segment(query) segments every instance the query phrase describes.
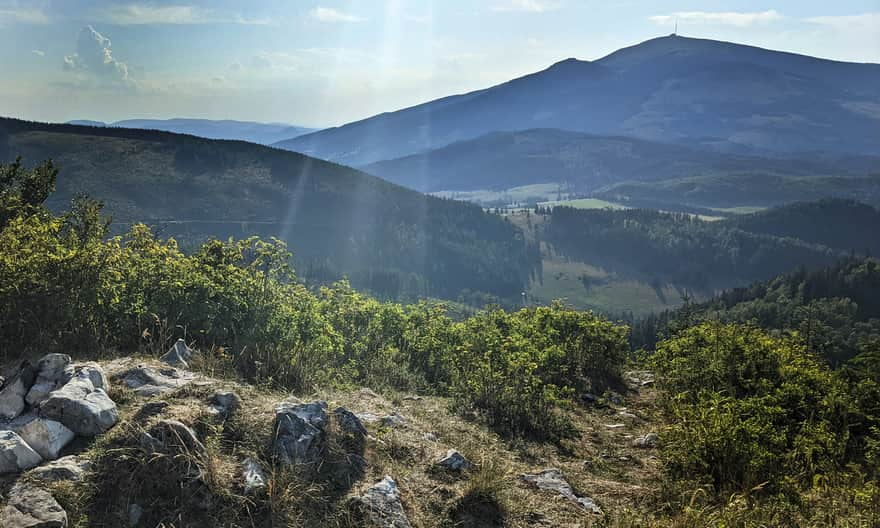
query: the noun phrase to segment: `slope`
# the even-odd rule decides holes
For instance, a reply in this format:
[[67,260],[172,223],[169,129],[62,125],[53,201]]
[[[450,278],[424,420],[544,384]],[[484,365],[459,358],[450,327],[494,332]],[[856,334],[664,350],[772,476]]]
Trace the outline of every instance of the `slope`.
[[[588,193],[606,185],[628,180],[658,180],[686,176],[703,176],[750,170],[796,175],[839,174],[859,174],[865,164],[859,159],[814,160],[810,159],[796,160],[729,154],[625,137],[599,136],[556,129],[533,129],[513,132],[493,132],[474,139],[461,141],[433,150],[396,159],[377,162],[362,167],[365,171],[396,183],[426,192],[442,191],[505,190],[515,187],[543,183],[557,183],[569,192]],[[874,166],[880,165],[880,159],[873,157]]]
[[213,139],[221,139],[240,140],[267,145],[282,140],[299,136],[316,131],[314,129],[278,123],[264,123],[244,121],[196,119],[176,118],[172,119],[133,119],[118,121],[111,123],[89,120],[75,120],[65,123],[75,125],[105,127],[114,127],[157,130],[186,134]]
[[880,65],[836,62],[724,42],[671,36],[649,40],[593,62],[568,59],[539,72],[483,90],[444,98],[278,143],[280,147],[352,165],[360,165],[405,156],[495,131],[555,128],[606,135],[626,135],[669,142],[700,143],[720,149],[753,152],[824,151],[871,154],[880,154],[880,91]]
[[160,232],[187,240],[256,234],[283,238],[294,251],[300,271],[308,278],[325,281],[348,275],[355,284],[387,296],[432,295],[456,299],[463,291],[484,292],[503,298],[516,298],[537,262],[537,254],[525,244],[519,231],[499,217],[486,214],[476,206],[423,196],[352,169],[287,152],[243,142],[210,140],[156,131],[32,123],[0,118],[0,161],[20,155],[30,163],[52,157],[61,169],[56,191],[48,203],[55,211],[66,206],[72,196],[81,192],[104,201],[117,225],[145,222],[159,226]]

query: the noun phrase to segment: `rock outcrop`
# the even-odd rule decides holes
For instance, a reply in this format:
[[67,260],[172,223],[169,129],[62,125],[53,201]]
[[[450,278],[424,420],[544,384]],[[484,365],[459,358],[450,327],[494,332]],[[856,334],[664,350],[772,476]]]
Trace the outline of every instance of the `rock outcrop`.
[[188,347],[183,339],[178,339],[172,346],[167,353],[160,357],[160,361],[173,366],[179,366],[183,368],[188,368],[188,362],[192,357],[192,350]]
[[275,408],[274,439],[274,454],[282,464],[291,465],[311,464],[317,461],[323,448],[325,435],[325,429],[328,420],[327,403],[322,400],[309,403],[291,403],[285,402],[277,404]]
[[93,436],[105,432],[118,422],[118,412],[115,404],[103,389],[94,387],[88,376],[76,376],[61,388],[52,392],[40,407],[40,414],[46,418],[60,422],[75,433],[82,436]]
[[42,489],[29,484],[16,484],[9,492],[6,505],[0,513],[0,526],[7,528],[66,528],[68,524],[67,514],[50,493]]
[[14,375],[4,381],[2,388],[0,388],[0,419],[10,420],[22,413],[26,405],[25,399],[30,389],[34,383],[36,375],[35,370],[26,360],[19,367]]
[[15,432],[8,430],[0,431],[0,474],[20,472],[38,465],[43,461],[42,457]]
[[399,489],[393,478],[386,475],[382,480],[366,489],[362,496],[352,498],[352,505],[359,510],[367,524],[379,528],[412,528],[401,503]]
[[437,465],[447,470],[454,472],[461,472],[472,468],[471,462],[464,457],[461,453],[453,449],[449,449],[444,457],[437,461]]
[[541,490],[553,491],[561,495],[588,512],[602,515],[602,511],[599,507],[591,498],[585,497],[580,497],[575,494],[572,487],[563,477],[562,472],[558,469],[553,468],[547,469],[535,474],[525,474],[521,476],[522,480],[532,485]]
[[133,390],[137,395],[149,397],[168,392],[188,384],[195,378],[194,374],[173,368],[155,369],[145,365],[139,365],[120,375],[119,379],[129,388]]

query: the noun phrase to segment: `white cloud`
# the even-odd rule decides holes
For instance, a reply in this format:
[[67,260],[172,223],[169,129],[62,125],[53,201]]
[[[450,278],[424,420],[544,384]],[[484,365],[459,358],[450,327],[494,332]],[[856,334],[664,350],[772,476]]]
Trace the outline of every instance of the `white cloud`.
[[77,41],[77,49],[75,53],[64,57],[64,68],[67,70],[86,74],[97,78],[127,84],[135,83],[130,77],[129,68],[124,62],[119,61],[113,57],[110,39],[97,32],[92,26],[86,26],[80,31]]
[[41,50],[37,49],[33,49],[35,50],[32,50],[32,53],[38,56],[43,57],[45,56],[45,52]]
[[784,17],[775,10],[767,10],[758,12],[708,12],[700,11],[678,12],[665,15],[656,15],[648,18],[653,22],[660,25],[672,25],[677,21],[694,24],[705,24],[728,25],[740,27],[746,27],[759,24],[766,24],[780,20]]
[[333,23],[344,22],[359,22],[364,20],[357,16],[331,8],[318,6],[309,11],[309,16],[314,19],[323,22]]
[[155,6],[150,4],[124,4],[110,6],[97,14],[101,20],[118,25],[185,25],[229,23],[234,24],[267,25],[272,21],[268,19],[248,19],[239,14],[223,13],[212,10],[186,5]]
[[561,6],[560,2],[552,0],[508,0],[504,3],[495,5],[491,8],[493,11],[506,12],[514,11],[540,13],[557,9]]
[[25,8],[15,9],[4,9],[0,8],[0,24],[7,22],[33,24],[48,24],[50,21],[48,16],[39,9],[29,9]]

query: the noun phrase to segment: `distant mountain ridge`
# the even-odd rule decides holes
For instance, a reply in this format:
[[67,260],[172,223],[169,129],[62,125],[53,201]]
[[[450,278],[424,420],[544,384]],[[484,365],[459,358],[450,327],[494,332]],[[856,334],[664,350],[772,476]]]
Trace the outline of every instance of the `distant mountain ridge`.
[[626,181],[651,181],[672,178],[705,176],[748,171],[803,176],[828,175],[864,175],[873,167],[880,167],[880,158],[810,159],[797,160],[740,155],[618,136],[601,136],[556,129],[533,129],[513,132],[493,132],[473,139],[460,141],[430,151],[362,166],[365,171],[395,183],[425,192],[448,191],[505,190],[520,186],[545,183],[558,183],[570,192],[589,193],[602,187]]
[[594,62],[566,59],[544,70],[490,88],[444,98],[280,142],[275,145],[341,163],[358,166],[414,154],[496,131],[554,128],[601,135],[622,135],[673,143],[701,145],[724,151],[768,154],[822,151],[851,154],[880,155],[880,65],[838,62],[726,42],[672,36],[653,39],[613,53]]
[[266,145],[316,131],[316,129],[302,127],[279,123],[265,123],[245,121],[175,118],[171,119],[130,119],[107,123],[89,120],[70,120],[68,124],[87,126],[105,126],[114,127],[157,130],[194,135],[210,139],[226,139],[247,141]]

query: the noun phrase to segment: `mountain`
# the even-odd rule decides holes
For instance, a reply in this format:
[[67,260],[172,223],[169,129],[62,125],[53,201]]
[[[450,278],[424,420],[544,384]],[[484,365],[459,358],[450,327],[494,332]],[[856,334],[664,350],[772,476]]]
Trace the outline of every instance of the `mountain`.
[[649,40],[592,62],[568,59],[543,70],[490,88],[444,98],[277,143],[280,147],[355,166],[402,157],[497,131],[555,128],[601,135],[624,135],[665,142],[707,146],[719,150],[754,153],[786,153],[820,151],[880,155],[880,65],[839,62],[718,41],[671,36]]
[[658,181],[630,181],[606,186],[593,193],[595,197],[634,207],[665,209],[677,209],[673,206],[684,206],[704,208],[768,207],[796,201],[813,201],[825,198],[840,198],[857,200],[874,205],[880,205],[880,172],[864,177],[800,176],[759,171],[744,171],[735,173],[669,179]]
[[301,127],[277,123],[264,123],[228,120],[187,119],[176,118],[167,120],[151,119],[134,119],[105,123],[99,121],[81,120],[75,120],[67,123],[71,124],[89,126],[106,126],[128,128],[159,130],[197,136],[212,139],[222,139],[239,140],[268,145],[284,139],[294,138],[315,131],[315,129]]
[[354,284],[388,297],[434,296],[449,299],[478,299],[484,293],[486,298],[519,300],[522,289],[538,262],[537,250],[524,241],[521,231],[499,216],[487,214],[475,205],[429,197],[352,169],[294,153],[239,141],[212,140],[160,131],[36,123],[0,118],[0,163],[21,156],[29,165],[51,157],[60,168],[57,189],[46,204],[56,212],[69,206],[70,199],[80,192],[103,201],[116,226],[125,227],[137,221],[154,225],[162,236],[172,235],[187,246],[209,237],[275,236],[289,242],[300,274],[315,282],[333,281],[347,275]]
[[847,174],[860,175],[870,167],[880,167],[880,158],[863,159],[856,157],[832,160],[796,160],[739,155],[624,137],[601,136],[556,129],[534,129],[512,132],[493,132],[474,139],[459,141],[437,149],[396,159],[381,161],[363,166],[363,170],[398,184],[426,192],[445,191],[505,190],[521,186],[545,183],[561,184],[570,192],[587,193],[607,185],[629,180],[658,180],[686,176],[702,176],[747,171],[759,171],[801,176],[823,174]]

